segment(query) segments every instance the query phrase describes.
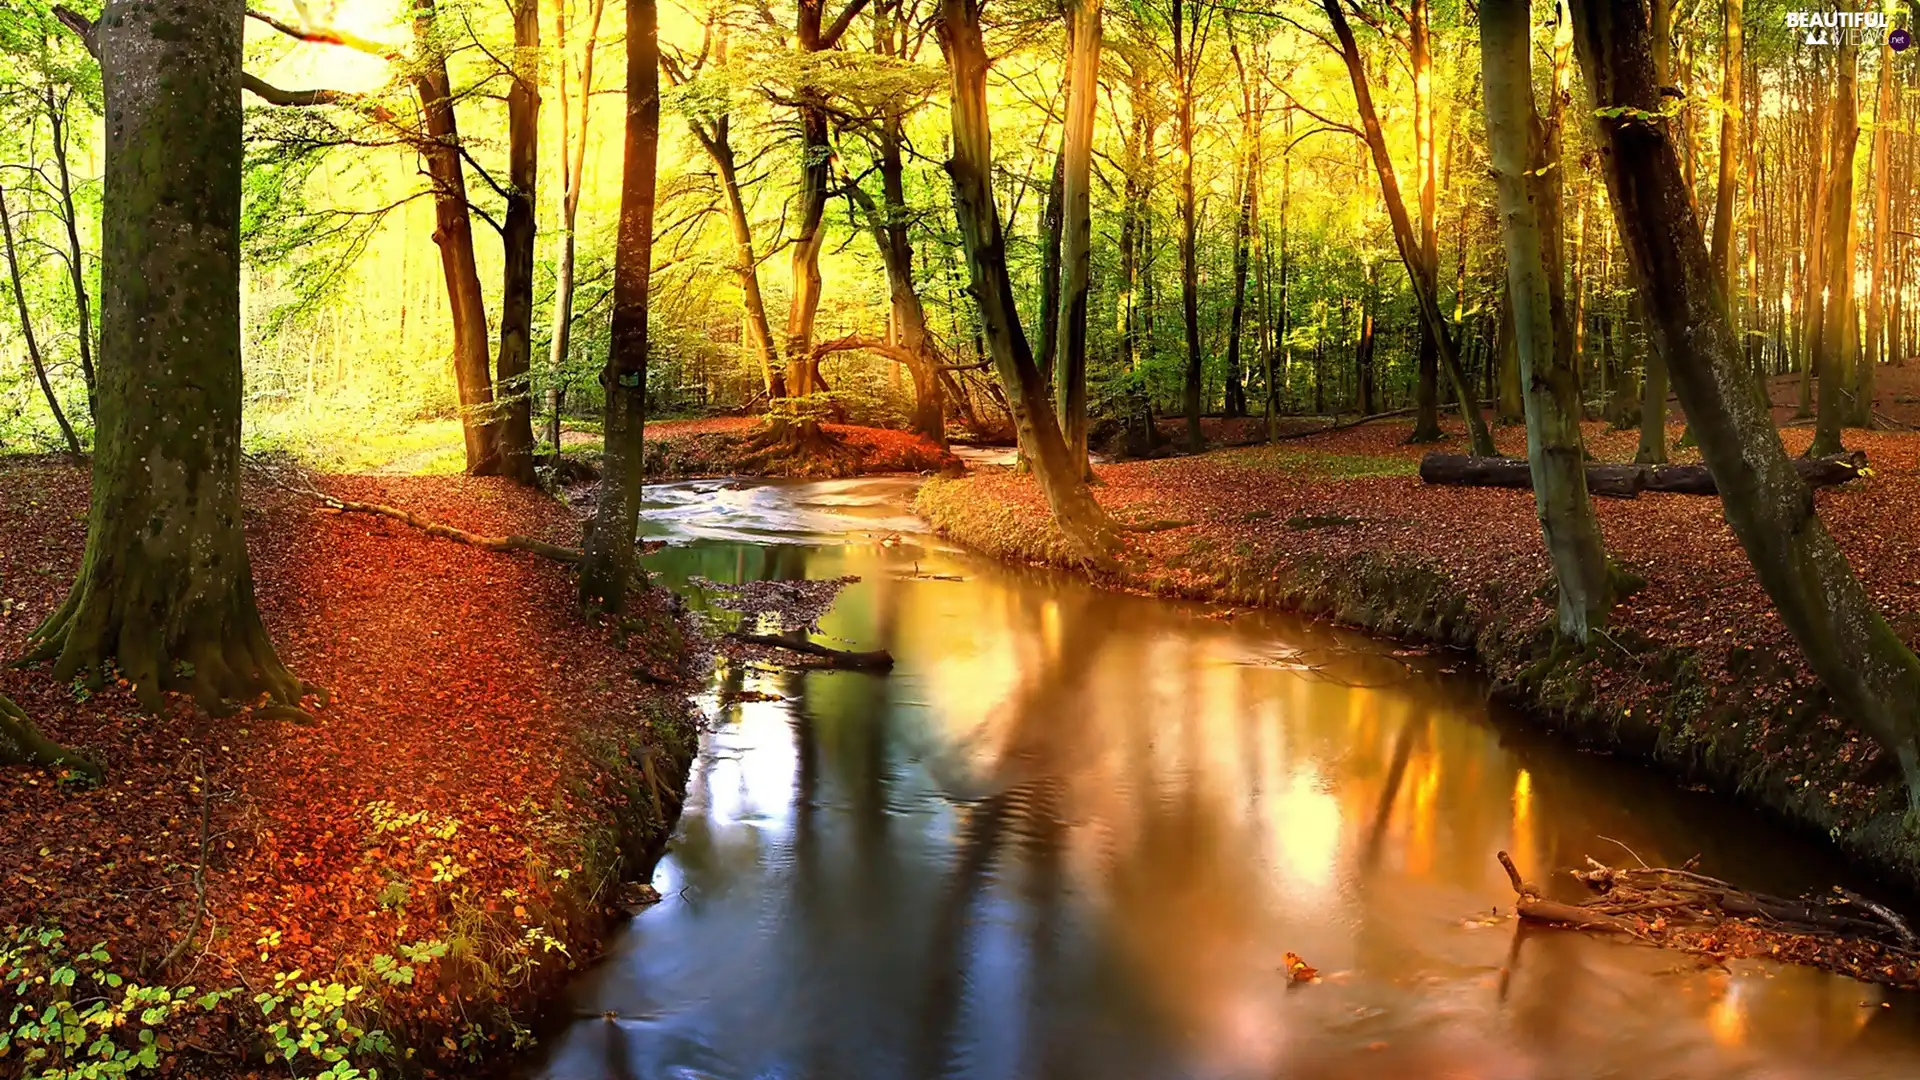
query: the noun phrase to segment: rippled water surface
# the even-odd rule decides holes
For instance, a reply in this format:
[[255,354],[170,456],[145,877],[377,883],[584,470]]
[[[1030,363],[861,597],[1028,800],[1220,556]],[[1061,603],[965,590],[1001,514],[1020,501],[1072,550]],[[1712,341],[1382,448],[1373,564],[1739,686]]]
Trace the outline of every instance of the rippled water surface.
[[[556,1036],[540,1076],[856,1080],[888,1078],[1655,1077],[1909,1077],[1920,1075],[1920,1006],[1847,979],[1755,963],[1705,969],[1685,956],[1552,931],[1528,931],[1495,914],[1513,899],[1493,852],[1505,848],[1536,879],[1584,857],[1675,864],[1698,852],[1705,871],[1777,893],[1819,888],[1844,876],[1816,850],[1756,820],[1632,767],[1547,742],[1497,713],[1451,657],[1425,657],[1297,620],[1101,593],[1063,576],[990,565],[927,538],[905,508],[909,481],[871,479],[809,484],[694,482],[649,489],[648,531],[671,542],[648,563],[668,583],[857,575],[822,625],[825,643],[893,651],[892,674],[723,668],[705,702],[711,715],[680,830],[654,881],[666,899],[642,913],[571,994],[577,1022]],[[1289,987],[1281,958],[1291,950],[1321,970],[1320,982]],[[720,705],[742,690],[775,698]]]

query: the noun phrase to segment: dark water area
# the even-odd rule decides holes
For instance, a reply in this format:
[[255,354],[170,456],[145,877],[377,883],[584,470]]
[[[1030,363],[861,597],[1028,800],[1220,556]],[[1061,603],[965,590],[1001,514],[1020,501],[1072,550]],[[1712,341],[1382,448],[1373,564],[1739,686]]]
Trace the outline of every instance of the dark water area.
[[[553,1037],[539,1077],[764,1080],[1380,1077],[1909,1077],[1920,1075],[1920,1002],[1839,977],[1753,961],[1706,969],[1689,956],[1515,924],[1498,849],[1538,880],[1585,857],[1673,866],[1698,853],[1702,871],[1780,894],[1823,888],[1847,875],[1819,846],[1635,766],[1560,745],[1496,710],[1458,657],[1424,655],[1297,619],[1103,593],[1067,576],[1000,566],[947,548],[908,514],[909,480],[870,479],[806,484],[695,482],[649,488],[648,532],[671,543],[647,565],[700,609],[698,578],[721,582],[854,575],[815,639],[847,649],[889,648],[899,661],[890,675],[722,666],[704,702],[712,722],[694,767],[686,812],[654,882],[665,899],[641,913],[570,993],[576,1022]],[[1321,971],[1319,982],[1290,986],[1282,956],[1291,950]],[[772,698],[720,704],[740,691]]]

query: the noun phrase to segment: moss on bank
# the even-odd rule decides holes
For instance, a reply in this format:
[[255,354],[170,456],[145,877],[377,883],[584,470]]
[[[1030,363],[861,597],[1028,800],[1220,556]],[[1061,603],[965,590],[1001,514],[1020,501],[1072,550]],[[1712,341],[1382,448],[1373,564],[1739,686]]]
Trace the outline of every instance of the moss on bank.
[[[1551,579],[1465,581],[1439,558],[1374,543],[1294,549],[1285,539],[1317,524],[1275,530],[1266,540],[1248,540],[1228,529],[1199,524],[1172,542],[1132,545],[1114,573],[1089,571],[1072,555],[1050,521],[1031,504],[1007,497],[1002,483],[973,478],[929,480],[914,505],[939,534],[999,559],[1080,571],[1107,587],[1180,598],[1283,609],[1422,644],[1472,651],[1498,696],[1523,709],[1543,726],[1584,746],[1643,759],[1682,780],[1759,808],[1797,829],[1825,837],[1853,860],[1908,890],[1920,891],[1920,845],[1905,820],[1906,800],[1895,768],[1830,710],[1829,698],[1802,670],[1761,649],[1737,646],[1713,653],[1619,629],[1578,650],[1555,638],[1549,621]],[[1270,513],[1253,509],[1232,520],[1264,520]],[[1612,677],[1623,667],[1635,672],[1629,681]]]

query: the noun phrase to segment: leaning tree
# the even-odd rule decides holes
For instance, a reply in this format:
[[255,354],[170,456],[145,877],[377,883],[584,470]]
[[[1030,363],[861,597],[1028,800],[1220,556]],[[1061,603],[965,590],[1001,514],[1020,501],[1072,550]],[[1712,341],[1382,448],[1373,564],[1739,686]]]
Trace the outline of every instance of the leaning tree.
[[258,613],[243,532],[240,493],[241,411],[240,260],[243,6],[211,0],[176,0],[163,9],[133,0],[110,0],[97,28],[70,12],[60,12],[100,58],[106,103],[101,323],[96,434],[87,542],[77,579],[64,602],[32,635],[26,661],[52,661],[54,678],[101,681],[112,664],[148,709],[160,706],[162,690],[184,691],[214,714],[261,701],[295,707],[304,687],[278,659]]

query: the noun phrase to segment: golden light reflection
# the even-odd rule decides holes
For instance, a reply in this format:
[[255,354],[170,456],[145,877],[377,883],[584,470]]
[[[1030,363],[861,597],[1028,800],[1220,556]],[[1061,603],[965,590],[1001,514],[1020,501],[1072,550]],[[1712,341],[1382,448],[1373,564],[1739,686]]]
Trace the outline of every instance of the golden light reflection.
[[1441,762],[1437,753],[1427,751],[1420,753],[1415,770],[1410,770],[1413,780],[1406,806],[1408,829],[1404,858],[1404,868],[1409,874],[1424,875],[1432,870],[1435,845],[1435,806],[1441,778]]
[[1341,844],[1342,814],[1337,800],[1323,788],[1321,773],[1315,765],[1305,764],[1294,770],[1287,787],[1272,803],[1272,814],[1287,877],[1322,894],[1333,881]]
[[1513,857],[1523,873],[1536,873],[1538,855],[1534,841],[1533,796],[1530,771],[1522,767],[1516,773],[1512,798],[1512,819],[1510,843]]
[[1746,1009],[1741,984],[1736,982],[1728,985],[1724,993],[1710,1006],[1707,1016],[1707,1026],[1715,1042],[1724,1047],[1737,1047],[1745,1042],[1747,1034]]

